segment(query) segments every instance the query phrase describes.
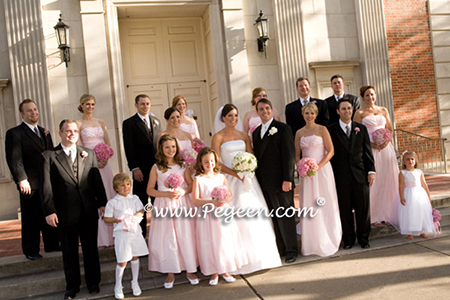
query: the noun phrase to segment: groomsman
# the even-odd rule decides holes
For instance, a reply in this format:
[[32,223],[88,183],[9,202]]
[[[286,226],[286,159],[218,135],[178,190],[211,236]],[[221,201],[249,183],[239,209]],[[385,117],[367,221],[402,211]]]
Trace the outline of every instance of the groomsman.
[[283,123],[273,119],[273,112],[272,103],[267,99],[263,98],[256,104],[256,110],[262,121],[261,125],[257,127],[253,133],[253,142],[254,152],[258,162],[258,167],[256,170],[256,175],[268,206],[269,210],[273,212],[272,218],[274,225],[278,250],[281,256],[285,256],[285,261],[290,264],[296,260],[298,252],[296,225],[294,216],[289,217],[289,213],[294,207],[293,197],[294,179],[295,154],[294,139],[290,127]]
[[[137,113],[123,122],[123,135],[124,147],[129,169],[133,175],[133,193],[139,197],[145,207],[148,203],[147,187],[150,171],[156,161],[155,156],[158,137],[161,131],[160,120],[150,114],[151,101],[148,95],[142,94],[135,97],[135,105]],[[147,221],[145,211],[141,224],[143,236],[146,237],[147,231]]]
[[[369,248],[370,222],[370,199],[369,188],[373,183],[375,179],[375,171],[374,160],[367,128],[363,125],[352,121],[352,104],[349,99],[341,99],[338,104],[337,112],[341,119],[336,123],[330,125],[328,129],[334,145],[334,155],[331,161],[334,173],[340,212],[343,234],[344,249],[348,249],[352,248],[357,237],[358,242],[362,248]],[[355,234],[354,219],[352,211],[354,208],[356,223],[356,237]]]
[[318,115],[315,122],[320,125],[327,126],[329,121],[328,109],[327,104],[323,100],[310,97],[310,83],[308,77],[299,77],[296,82],[296,88],[299,98],[292,102],[286,105],[285,109],[286,123],[291,127],[294,137],[297,131],[297,130],[305,126],[306,124],[302,114],[302,108],[306,103],[311,102],[315,103],[318,108]]
[[19,109],[23,121],[19,126],[9,129],[6,134],[5,149],[6,147],[6,159],[14,180],[20,193],[21,218],[22,250],[25,256],[30,260],[35,260],[43,257],[39,254],[40,248],[40,234],[41,230],[44,244],[44,251],[49,252],[60,250],[58,235],[56,228],[52,228],[46,223],[41,203],[39,189],[39,168],[38,170],[39,159],[43,151],[54,148],[50,133],[38,125],[39,113],[36,103],[32,99],[27,99],[20,102]]
[[105,191],[99,171],[95,154],[92,150],[76,145],[79,135],[77,121],[65,119],[59,124],[59,134],[62,142],[54,149],[45,151],[42,155],[41,164],[41,198],[48,225],[58,228],[62,248],[64,269],[66,281],[66,291],[64,299],[73,299],[79,291],[81,282],[79,258],[79,240],[82,247],[86,283],[89,293],[98,293],[101,276],[97,244],[98,222],[98,208],[103,212],[107,201]]
[[343,77],[340,75],[335,75],[331,77],[331,87],[334,93],[333,95],[325,99],[326,104],[327,103],[329,115],[329,123],[330,125],[339,121],[339,115],[337,112],[337,104],[340,99],[348,99],[352,105],[353,109],[352,120],[355,113],[360,107],[360,102],[358,97],[350,94],[345,93],[344,90],[345,85]]

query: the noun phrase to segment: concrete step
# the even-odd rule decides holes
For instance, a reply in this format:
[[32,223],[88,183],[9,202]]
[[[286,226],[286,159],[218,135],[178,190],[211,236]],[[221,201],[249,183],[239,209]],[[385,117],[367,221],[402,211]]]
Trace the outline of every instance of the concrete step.
[[432,194],[431,199],[432,199],[431,203],[433,208],[439,208],[450,207],[450,193],[445,193],[447,194],[442,194],[434,196]]

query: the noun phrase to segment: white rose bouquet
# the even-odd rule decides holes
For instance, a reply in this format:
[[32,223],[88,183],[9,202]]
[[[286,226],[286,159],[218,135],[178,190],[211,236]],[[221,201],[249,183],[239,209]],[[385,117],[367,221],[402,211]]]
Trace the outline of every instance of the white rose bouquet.
[[245,177],[246,178],[248,178],[253,179],[255,171],[257,167],[257,161],[256,157],[252,154],[247,152],[238,152],[235,156],[232,161],[232,168],[238,175],[241,179]]

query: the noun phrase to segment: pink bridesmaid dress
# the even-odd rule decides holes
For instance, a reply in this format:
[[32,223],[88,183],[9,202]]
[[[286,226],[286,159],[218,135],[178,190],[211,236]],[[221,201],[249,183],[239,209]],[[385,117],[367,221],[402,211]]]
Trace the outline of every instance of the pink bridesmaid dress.
[[[392,224],[398,224],[398,207],[395,200],[398,199],[398,177],[399,171],[397,159],[393,145],[390,142],[382,151],[371,148],[374,155],[376,176],[373,184],[370,188],[370,209],[371,223],[386,221]],[[371,142],[373,142],[372,137],[372,133],[379,128],[385,128],[386,120],[383,115],[371,115],[362,119],[362,123],[367,127]]]
[[[155,271],[163,273],[178,273],[185,271],[192,273],[197,272],[198,263],[196,247],[194,217],[186,217],[183,215],[179,217],[161,216],[157,216],[156,212],[163,212],[169,210],[174,211],[189,208],[191,199],[187,195],[174,200],[163,197],[156,197],[153,207],[148,243],[149,250],[148,267],[149,271]],[[173,165],[164,174],[161,170],[157,169],[157,183],[159,191],[165,191],[170,190],[164,186],[164,182],[170,174],[175,173],[181,175],[184,179],[185,168],[178,165]],[[181,188],[187,187],[184,181]]]
[[[102,127],[87,127],[81,131],[80,136],[81,142],[83,146],[87,148],[92,149],[99,143],[104,143],[104,133]],[[114,245],[113,232],[113,224],[106,224],[103,220],[101,215],[98,222],[98,247],[106,247]],[[106,192],[107,199],[109,200],[115,197],[116,193],[113,187],[113,173],[108,163],[104,168],[99,169],[104,187]]]
[[[297,226],[297,233],[301,235],[301,253],[305,256],[311,255],[326,256],[332,255],[338,251],[341,242],[342,234],[339,207],[336,190],[334,175],[331,164],[328,161],[313,177],[299,177],[299,192],[300,208],[312,208],[314,213],[318,212],[313,218],[309,212],[306,217],[302,214],[300,223]],[[300,146],[302,150],[302,156],[315,159],[318,164],[325,155],[326,150],[321,136],[310,135],[312,136],[302,137],[300,141]],[[323,206],[318,205],[317,200],[320,196],[326,201]]]
[[[223,218],[216,218],[213,213],[205,214],[201,213],[201,207],[199,207],[201,216],[197,218],[196,229],[197,250],[200,264],[201,272],[207,276],[214,274],[233,273],[248,263],[245,247],[238,228],[235,222],[225,223]],[[208,178],[200,176],[196,176],[199,187],[199,197],[203,199],[211,199],[211,193],[214,187],[222,185],[224,178],[224,174],[219,174],[212,178]],[[225,204],[223,208],[230,208],[229,204]]]

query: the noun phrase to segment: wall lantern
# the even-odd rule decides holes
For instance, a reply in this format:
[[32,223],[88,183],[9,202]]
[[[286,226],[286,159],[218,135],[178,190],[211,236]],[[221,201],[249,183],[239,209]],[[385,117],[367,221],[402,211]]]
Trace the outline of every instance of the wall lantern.
[[[261,9],[259,15],[259,16],[255,21],[254,25],[257,25],[257,28],[259,32],[259,38],[257,39],[258,43],[258,51],[261,52],[265,52],[266,48],[266,43],[269,38],[268,34],[269,32],[269,28],[268,19],[263,17],[263,13]],[[267,53],[266,53],[266,57],[267,57]]]
[[60,17],[57,24],[54,27],[59,49],[63,50],[63,57],[67,68],[68,66],[68,62],[70,61],[69,42],[69,30],[70,26],[66,24],[62,21],[62,16],[60,13]]

